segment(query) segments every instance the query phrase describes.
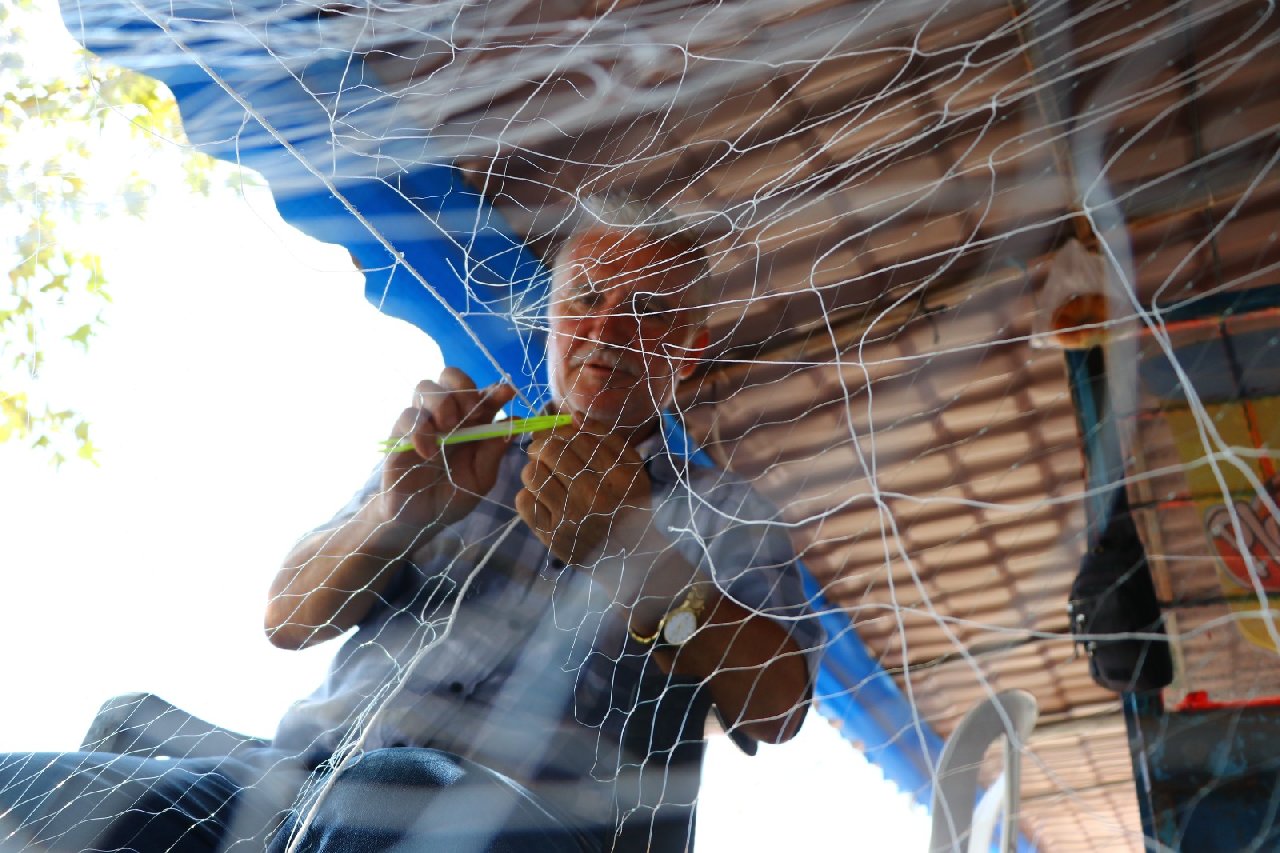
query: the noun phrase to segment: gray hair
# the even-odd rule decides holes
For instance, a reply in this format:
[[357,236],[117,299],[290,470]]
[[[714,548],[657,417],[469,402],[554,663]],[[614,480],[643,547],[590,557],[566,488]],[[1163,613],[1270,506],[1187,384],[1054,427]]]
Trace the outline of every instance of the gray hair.
[[553,281],[558,279],[557,272],[563,268],[569,251],[582,236],[593,230],[603,230],[643,234],[656,243],[670,243],[681,247],[674,263],[680,267],[692,266],[690,284],[685,297],[687,304],[705,319],[709,307],[704,299],[708,289],[705,284],[710,268],[700,234],[703,222],[677,215],[667,207],[639,201],[623,196],[611,194],[583,197],[579,201],[582,211],[572,229],[555,254],[552,267]]

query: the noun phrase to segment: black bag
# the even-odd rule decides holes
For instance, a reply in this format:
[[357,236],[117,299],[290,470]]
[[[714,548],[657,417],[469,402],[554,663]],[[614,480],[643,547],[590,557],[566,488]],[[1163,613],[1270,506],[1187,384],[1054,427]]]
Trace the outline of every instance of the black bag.
[[[1164,620],[1156,595],[1145,551],[1132,517],[1124,490],[1120,489],[1112,507],[1105,529],[1096,543],[1085,556],[1071,589],[1068,611],[1072,631],[1089,656],[1091,677],[1102,687],[1118,692],[1142,692],[1166,687],[1173,679],[1173,667],[1164,628]],[[1136,637],[1132,634],[1160,634],[1160,638]]]

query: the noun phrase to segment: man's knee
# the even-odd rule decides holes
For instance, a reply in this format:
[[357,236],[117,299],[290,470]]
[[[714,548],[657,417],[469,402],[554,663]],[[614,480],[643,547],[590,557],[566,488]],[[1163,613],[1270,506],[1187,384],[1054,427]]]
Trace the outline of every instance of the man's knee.
[[[354,850],[382,851],[433,848],[470,853],[534,849],[552,851],[585,849],[575,840],[578,834],[548,813],[527,790],[500,774],[450,753],[420,748],[391,748],[372,751],[336,770],[312,797],[311,805],[301,808],[284,836],[301,836],[293,849],[313,853]],[[283,837],[274,849],[282,849]]]
[[102,753],[28,753],[0,755],[0,853],[31,849],[53,851],[159,849],[178,851],[213,851],[219,847],[221,831],[232,810],[239,788],[229,777],[217,771],[217,761],[163,761]]
[[434,749],[394,747],[374,750],[364,754],[356,761],[348,763],[342,770],[343,784],[365,782],[373,784],[395,783],[398,787],[405,786],[421,788],[444,788],[467,781],[469,772],[474,778],[476,766],[453,754]]

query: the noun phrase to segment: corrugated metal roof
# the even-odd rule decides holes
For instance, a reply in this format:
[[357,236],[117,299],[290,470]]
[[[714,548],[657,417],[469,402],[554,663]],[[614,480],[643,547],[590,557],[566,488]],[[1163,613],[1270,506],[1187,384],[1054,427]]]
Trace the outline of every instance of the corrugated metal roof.
[[[566,88],[512,85],[479,113],[443,116],[439,129],[455,142],[473,182],[545,256],[568,228],[576,195],[623,190],[688,213],[713,214],[712,361],[683,400],[688,427],[717,461],[751,478],[796,524],[794,541],[829,599],[844,607],[873,655],[910,691],[920,715],[944,735],[986,690],[1022,686],[1038,696],[1042,722],[1031,742],[1024,783],[1024,826],[1044,851],[1142,849],[1129,754],[1117,697],[1093,684],[1069,637],[1064,603],[1084,546],[1084,460],[1061,351],[1029,347],[1038,294],[1058,246],[1081,230],[1078,214],[1088,206],[1099,238],[1113,248],[1143,306],[1171,304],[1195,294],[1267,284],[1280,258],[1275,232],[1280,66],[1275,19],[1259,4],[1147,1],[1126,3],[890,5],[832,2],[775,4],[726,37],[701,39],[696,25],[639,67],[616,54],[599,66],[619,85],[617,109],[569,116]],[[1248,657],[1228,629],[1182,647],[1204,674]],[[675,22],[695,20],[700,4],[633,3],[635,43]],[[1195,527],[1167,514],[1147,535]],[[1144,433],[1152,467],[1171,453]],[[1178,615],[1184,627],[1215,616],[1212,609]],[[574,7],[561,23],[591,21],[592,11]],[[430,79],[396,60],[405,83]],[[1168,547],[1193,554],[1194,533]],[[514,121],[520,133],[482,132]],[[577,79],[569,61],[557,84]],[[1206,565],[1179,570],[1204,579]]]

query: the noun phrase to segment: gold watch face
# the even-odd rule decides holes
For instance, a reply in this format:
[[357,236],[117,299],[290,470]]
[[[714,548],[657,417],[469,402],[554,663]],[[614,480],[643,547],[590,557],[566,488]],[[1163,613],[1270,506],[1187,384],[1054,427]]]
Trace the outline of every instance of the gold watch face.
[[697,616],[689,609],[679,609],[668,615],[663,630],[663,639],[670,645],[683,645],[692,637],[697,628]]

